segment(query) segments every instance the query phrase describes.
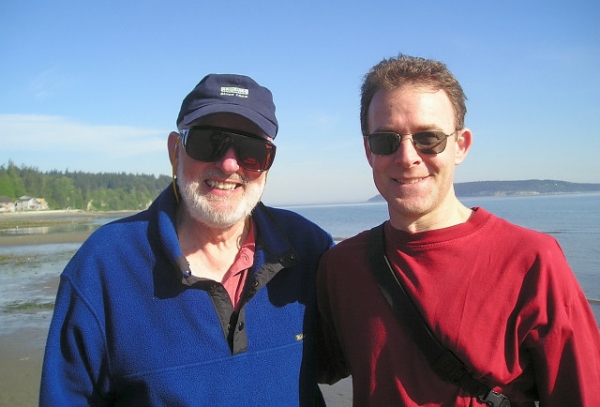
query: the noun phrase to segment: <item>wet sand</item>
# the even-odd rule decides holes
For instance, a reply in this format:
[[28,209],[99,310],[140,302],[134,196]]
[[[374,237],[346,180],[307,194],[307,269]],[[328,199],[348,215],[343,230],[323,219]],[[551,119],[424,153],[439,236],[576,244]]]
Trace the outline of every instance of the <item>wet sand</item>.
[[[38,402],[41,369],[48,326],[34,328],[28,327],[13,332],[0,335],[0,406],[24,407],[37,406]],[[113,218],[126,216],[136,212],[117,212],[89,213],[77,211],[43,211],[41,212],[9,213],[0,213],[0,229],[3,224],[9,223],[13,226],[15,221],[29,222],[55,220],[62,222],[79,222],[88,220],[92,221],[99,218]],[[0,235],[0,246],[8,247],[15,246],[66,243],[81,243],[90,235],[91,231],[52,233],[45,234]],[[326,401],[327,406],[336,407],[351,406],[351,382],[349,378],[331,386],[325,385],[321,387]],[[55,290],[59,280],[57,275],[53,290]]]
[[91,231],[87,232],[80,232],[60,233],[33,235],[9,236],[0,236],[0,246],[11,246],[32,245],[49,244],[72,243],[79,243],[84,241],[91,233]]
[[[47,329],[27,329],[12,334],[0,336],[0,406],[23,407],[32,407],[38,405],[40,378]],[[332,386],[322,385],[321,387],[327,407],[350,407],[352,403],[352,391],[351,380],[348,378]]]
[[[12,406],[16,407],[37,406],[38,402],[41,369],[48,326],[42,326],[37,328],[28,327],[0,335],[0,406]],[[78,221],[95,217],[80,212],[68,211],[44,211],[42,212],[7,213],[0,214],[0,228],[6,228],[8,223],[12,229],[22,222],[29,225],[38,221],[47,221],[68,222],[74,219]],[[91,232],[77,232],[69,233],[0,235],[0,246],[8,247],[14,246],[48,244],[59,243],[80,243],[88,237]],[[58,284],[58,275],[55,283]]]
[[[0,213],[0,229],[6,228],[8,224],[10,228],[18,228],[20,223],[27,226],[54,226],[62,224],[72,224],[91,222],[101,219],[114,219],[131,215],[137,213],[137,211],[86,212],[74,210],[55,210],[51,211],[38,211],[18,212]],[[82,243],[93,231],[88,231],[61,232],[44,234],[28,234],[0,235],[0,246],[38,245],[43,244],[72,243]]]
[[327,407],[352,407],[352,385],[351,378],[349,377],[331,386],[327,385],[320,385]]
[[45,341],[47,334],[47,329],[27,329],[0,336],[0,406],[25,407],[38,406],[38,400],[40,377]]

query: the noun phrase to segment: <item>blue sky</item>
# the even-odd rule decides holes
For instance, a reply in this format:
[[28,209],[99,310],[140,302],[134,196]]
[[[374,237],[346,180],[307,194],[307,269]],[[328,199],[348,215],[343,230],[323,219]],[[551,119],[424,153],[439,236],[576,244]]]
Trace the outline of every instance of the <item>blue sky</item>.
[[270,172],[264,202],[274,205],[363,201],[377,194],[363,151],[359,121],[359,93],[362,77],[375,62],[402,53],[444,61],[461,83],[468,97],[466,125],[474,132],[474,144],[465,163],[458,168],[456,181],[543,179],[600,183],[600,3],[596,1],[383,1],[251,1],[109,0],[101,2],[7,0],[0,3],[0,164],[14,163],[45,170],[171,174],[166,145],[168,132],[175,129],[175,121],[182,99],[207,72],[247,74],[273,91],[280,125],[277,158]]

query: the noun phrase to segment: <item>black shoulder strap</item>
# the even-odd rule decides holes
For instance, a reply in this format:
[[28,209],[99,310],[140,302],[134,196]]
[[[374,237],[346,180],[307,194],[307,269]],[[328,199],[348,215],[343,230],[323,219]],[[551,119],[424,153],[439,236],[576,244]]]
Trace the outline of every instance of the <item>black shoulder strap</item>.
[[384,223],[370,230],[368,242],[369,263],[376,280],[384,296],[401,323],[405,326],[413,337],[433,369],[441,378],[457,385],[474,395],[482,402],[491,407],[510,407],[510,401],[501,394],[492,391],[490,387],[478,381],[469,374],[464,364],[450,351],[443,347],[430,329],[417,308],[406,292],[403,286],[396,276],[387,258],[385,251],[384,230]]

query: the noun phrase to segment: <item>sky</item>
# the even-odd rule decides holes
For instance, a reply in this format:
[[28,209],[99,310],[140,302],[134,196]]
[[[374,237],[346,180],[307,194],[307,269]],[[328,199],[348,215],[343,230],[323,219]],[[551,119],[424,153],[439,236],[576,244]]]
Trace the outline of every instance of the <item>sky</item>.
[[184,96],[208,73],[234,73],[248,75],[273,92],[280,128],[277,138],[277,158],[269,173],[263,202],[273,205],[362,202],[377,194],[363,149],[359,117],[360,86],[365,73],[375,64],[400,53],[443,61],[459,80],[468,98],[466,125],[474,133],[473,145],[465,162],[458,167],[455,182],[494,180],[550,179],[600,184],[600,1],[533,1],[429,0],[301,1],[107,0],[100,2],[68,0],[0,0],[0,165],[11,163],[47,171],[121,172],[142,174],[171,175],[166,136],[176,128],[175,121]]

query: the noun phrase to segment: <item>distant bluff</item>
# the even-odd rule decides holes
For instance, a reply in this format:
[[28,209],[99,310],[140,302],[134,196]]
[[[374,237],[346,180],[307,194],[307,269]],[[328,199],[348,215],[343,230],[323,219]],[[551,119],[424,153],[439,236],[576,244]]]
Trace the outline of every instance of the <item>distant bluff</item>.
[[[519,181],[483,181],[460,183],[454,184],[457,197],[496,196],[508,196],[531,195],[552,194],[600,192],[600,183],[576,183],[554,180],[521,180]],[[375,202],[384,200],[380,195],[376,195],[368,200],[368,202]]]

